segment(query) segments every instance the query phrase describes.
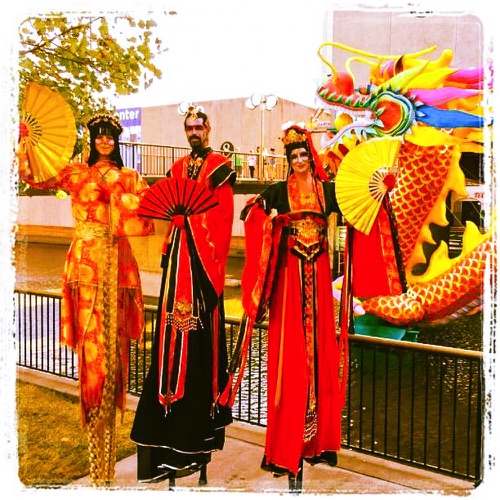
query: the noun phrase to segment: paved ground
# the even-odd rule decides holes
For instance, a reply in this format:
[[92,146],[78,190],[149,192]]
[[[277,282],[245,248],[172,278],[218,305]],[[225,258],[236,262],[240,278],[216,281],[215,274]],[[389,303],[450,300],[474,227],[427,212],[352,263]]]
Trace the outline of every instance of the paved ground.
[[[440,493],[450,495],[470,495],[474,486],[468,482],[406,466],[342,449],[339,455],[339,466],[332,468],[321,464],[315,466],[305,465],[303,477],[303,493],[319,495],[344,494],[391,494]],[[288,482],[286,477],[275,478],[270,474],[261,470],[259,466],[262,459],[265,429],[235,421],[228,429],[225,450],[213,454],[212,461],[208,467],[208,485],[199,488],[197,475],[178,479],[175,490],[179,492],[195,493],[202,491],[206,493],[275,493],[279,495],[288,493]],[[116,480],[112,490],[163,491],[170,489],[167,481],[154,484],[139,484],[136,479],[136,455],[116,463]],[[39,384],[72,394],[77,394],[77,382],[22,368],[18,368],[18,377],[29,382]],[[94,491],[87,476],[63,489],[75,490]],[[128,395],[129,409],[135,409],[138,399]]]

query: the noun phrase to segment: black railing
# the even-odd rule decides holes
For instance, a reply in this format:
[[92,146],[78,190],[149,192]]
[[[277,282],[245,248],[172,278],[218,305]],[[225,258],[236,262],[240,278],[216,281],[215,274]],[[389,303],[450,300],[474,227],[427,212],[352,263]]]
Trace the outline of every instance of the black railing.
[[[120,150],[124,164],[139,171],[144,177],[163,177],[175,161],[190,153],[191,149],[186,147],[129,142],[120,142]],[[265,155],[261,172],[259,161],[259,155],[246,152],[237,152],[217,151],[228,157],[240,180],[256,180],[261,181],[282,180],[286,178],[287,170],[286,158],[281,155]],[[252,176],[249,166],[251,156],[255,156],[255,170]],[[268,161],[274,158],[274,166]]]
[[344,444],[350,448],[360,451],[437,471],[475,480],[480,480],[481,472],[483,397],[482,353],[475,351],[354,335],[350,339],[349,382],[344,427]]
[[[476,482],[482,479],[483,412],[484,408],[482,361],[483,357],[481,352],[369,337],[360,335],[351,335],[350,340],[349,378],[346,405],[343,415],[343,447]],[[74,379],[78,378],[76,357],[69,349],[59,344],[60,296],[56,294],[16,290],[14,295],[18,365],[24,367]],[[267,324],[257,324],[254,330],[244,379],[233,408],[235,419],[259,426],[266,426],[266,361]],[[130,372],[128,392],[139,396],[149,366],[155,321],[156,307],[147,305],[145,331],[141,343],[133,342],[130,353]],[[239,325],[238,319],[226,319],[229,353],[233,350]]]

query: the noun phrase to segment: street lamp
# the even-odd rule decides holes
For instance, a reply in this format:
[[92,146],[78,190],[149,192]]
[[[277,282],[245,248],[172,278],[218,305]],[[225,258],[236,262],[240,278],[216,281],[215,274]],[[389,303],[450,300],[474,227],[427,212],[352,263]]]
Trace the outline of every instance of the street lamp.
[[269,95],[253,94],[246,100],[245,105],[247,108],[252,110],[259,107],[260,111],[260,136],[259,159],[259,171],[258,176],[263,175],[264,159],[264,115],[266,110],[269,111],[273,109],[278,103],[278,98],[272,94]]

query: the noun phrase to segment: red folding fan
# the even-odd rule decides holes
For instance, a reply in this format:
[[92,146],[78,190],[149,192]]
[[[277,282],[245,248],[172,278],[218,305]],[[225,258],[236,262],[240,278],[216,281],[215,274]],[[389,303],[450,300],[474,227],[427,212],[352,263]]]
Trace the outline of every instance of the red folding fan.
[[141,200],[138,210],[140,216],[165,220],[169,220],[176,215],[183,215],[187,216],[202,213],[216,206],[218,203],[212,193],[201,184],[192,179],[186,178],[165,178],[154,183]]

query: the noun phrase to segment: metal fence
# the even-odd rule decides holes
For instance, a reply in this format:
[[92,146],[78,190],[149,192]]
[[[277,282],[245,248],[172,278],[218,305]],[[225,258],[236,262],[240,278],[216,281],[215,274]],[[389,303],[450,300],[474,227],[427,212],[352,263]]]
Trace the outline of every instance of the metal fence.
[[[349,449],[480,483],[482,476],[483,413],[484,407],[482,360],[482,352],[383,339],[353,334],[350,338],[349,378],[346,405],[343,415],[343,446]],[[17,364],[24,367],[74,379],[78,378],[77,361],[74,354],[59,343],[60,296],[52,293],[15,290],[15,330],[18,353]],[[267,324],[257,324],[253,333],[245,376],[233,408],[234,419],[260,426],[266,426],[266,363]],[[145,330],[142,342],[133,342],[130,352],[130,372],[128,392],[139,396],[149,366],[155,325],[156,307],[147,305]],[[233,351],[239,324],[237,319],[225,319],[229,353]]]
[[[173,163],[191,152],[191,148],[165,145],[129,142],[120,142],[120,151],[124,164],[139,171],[144,177],[162,177],[167,173]],[[239,179],[244,180],[269,181],[276,180],[282,180],[286,178],[288,165],[284,155],[264,155],[263,164],[261,169],[258,153],[216,151],[227,156]],[[255,159],[255,169],[252,173],[250,167],[250,159],[253,155]]]

